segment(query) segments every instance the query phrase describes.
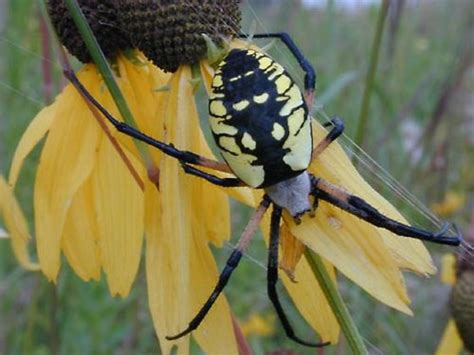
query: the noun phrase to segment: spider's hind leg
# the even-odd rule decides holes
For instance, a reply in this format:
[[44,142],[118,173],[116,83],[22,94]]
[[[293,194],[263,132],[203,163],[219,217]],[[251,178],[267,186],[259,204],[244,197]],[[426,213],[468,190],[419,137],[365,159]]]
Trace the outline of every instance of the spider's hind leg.
[[276,286],[278,279],[278,257],[280,220],[282,212],[282,208],[274,204],[274,205],[271,217],[270,234],[270,240],[268,261],[267,280],[267,289],[269,297],[273,304],[279,318],[288,337],[294,341],[300,344],[311,347],[322,347],[330,344],[329,342],[317,343],[308,342],[299,338],[299,337],[295,335],[294,330],[289,321],[280,302],[277,291]]
[[422,240],[440,244],[458,246],[461,242],[462,236],[458,228],[454,227],[456,235],[448,237],[447,232],[450,226],[449,224],[443,226],[439,232],[432,232],[415,227],[410,226],[392,219],[384,215],[360,197],[352,195],[341,188],[315,176],[310,175],[312,186],[312,193],[315,197],[325,201],[375,226],[386,229],[398,235]]

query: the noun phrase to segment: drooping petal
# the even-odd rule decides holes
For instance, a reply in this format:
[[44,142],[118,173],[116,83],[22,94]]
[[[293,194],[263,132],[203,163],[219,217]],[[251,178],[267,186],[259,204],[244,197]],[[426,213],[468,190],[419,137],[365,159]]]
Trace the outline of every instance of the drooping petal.
[[12,249],[20,265],[26,269],[34,271],[39,270],[39,266],[37,262],[32,261],[28,251],[28,246],[31,238],[26,220],[17,201],[14,196],[11,188],[7,183],[2,175],[0,175],[0,215],[4,220],[6,229],[9,231],[11,238]]
[[74,197],[70,208],[68,212],[61,240],[62,249],[69,263],[77,275],[86,281],[92,280],[99,280],[101,269],[99,249],[97,244],[98,230],[97,221],[94,203],[93,186],[88,179],[78,190]]
[[434,355],[454,355],[459,354],[463,350],[464,346],[458,332],[454,320],[450,319],[443,335],[436,351]]
[[[161,346],[169,346],[163,338],[166,335],[175,334],[185,327],[205,301],[214,287],[218,276],[217,267],[209,249],[207,236],[209,232],[195,226],[196,222],[191,216],[196,215],[197,220],[202,221],[202,211],[207,208],[206,190],[201,195],[200,208],[195,210],[193,201],[196,195],[194,185],[197,179],[185,175],[176,160],[168,157],[162,157],[160,168],[160,189],[162,196],[162,220],[167,222],[162,224],[159,249],[164,251],[156,262],[161,264],[158,274],[163,276],[160,289],[155,291],[166,294],[156,295],[159,300],[166,300],[166,324],[161,327],[163,333],[159,334]],[[188,129],[191,119],[198,119],[192,95],[192,87],[189,81],[191,77],[189,67],[183,67],[171,78],[167,109],[165,114],[165,141],[169,141],[184,150],[190,150],[197,133]],[[221,295],[201,325],[192,333],[205,353],[238,353],[229,309],[225,297]],[[219,219],[228,207],[224,199],[219,210],[215,211],[215,220]],[[184,338],[175,342],[181,350],[188,347],[188,339]],[[219,234],[225,234],[228,227]]]
[[[146,59],[141,54],[137,54],[136,60],[140,63],[132,62],[126,58],[120,56],[117,61],[119,65],[120,73],[120,78],[119,82],[123,93],[127,100],[128,105],[133,113],[138,129],[144,133],[159,140],[163,140],[163,112],[166,108],[161,106],[166,104],[166,100],[162,100],[162,96],[167,96],[167,92],[156,92],[157,88],[165,86],[169,79],[170,75],[163,72],[153,65]],[[159,165],[159,159],[161,152],[157,149],[148,145],[147,148],[156,165]],[[122,142],[124,139],[124,135],[115,133]]]
[[[64,93],[56,103],[56,114],[50,129],[49,134],[42,152],[36,176],[34,197],[35,219],[38,255],[42,271],[51,280],[56,280],[60,265],[60,240],[69,207],[76,192],[90,174],[95,162],[96,149],[99,135],[99,128],[82,99],[70,84],[65,88]],[[96,71],[87,66],[77,75],[85,86],[90,88],[92,94],[97,95],[96,78]]]
[[[337,142],[333,142],[312,164],[309,170],[317,176],[319,176],[335,184],[343,187],[348,191],[364,199],[384,214],[403,223],[407,223],[406,219],[385,199],[364,180],[353,166],[350,160],[341,147]],[[364,235],[364,239],[376,234],[380,236],[389,249],[398,266],[407,269],[424,274],[432,274],[436,270],[433,265],[429,254],[421,241],[415,239],[399,237],[388,231],[378,228],[373,228],[370,233]],[[313,120],[313,136],[316,143],[323,139],[327,132],[318,122]]]
[[279,265],[282,270],[284,270],[291,279],[294,279],[294,275],[295,269],[303,254],[305,249],[306,248],[304,244],[292,235],[287,225],[283,224],[280,230],[280,242],[282,250],[282,257]]
[[371,231],[372,227],[363,222],[356,220],[351,216],[328,204],[320,202],[315,218],[304,216],[300,225],[295,225],[291,218],[286,218],[292,233],[309,247],[335,266],[339,270],[373,296],[392,307],[408,314],[412,314],[407,305],[409,301],[400,271],[391,257],[391,253],[377,234]]
[[16,184],[21,168],[25,159],[32,150],[47,133],[53,121],[53,119],[56,115],[57,102],[62,99],[62,95],[59,95],[56,102],[42,109],[31,122],[19,142],[12,161],[9,177],[9,183],[13,188]]
[[[99,147],[97,163],[91,175],[94,198],[94,206],[97,218],[98,234],[98,243],[100,250],[101,264],[106,275],[110,291],[114,295],[127,296],[137,273],[140,259],[144,229],[144,201],[143,192],[110,142],[104,138]],[[132,154],[127,155],[140,176],[144,175],[141,166]]]

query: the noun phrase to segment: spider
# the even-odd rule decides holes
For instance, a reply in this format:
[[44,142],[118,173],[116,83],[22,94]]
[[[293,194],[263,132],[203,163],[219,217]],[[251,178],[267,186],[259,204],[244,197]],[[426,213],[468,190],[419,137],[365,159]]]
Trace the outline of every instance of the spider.
[[[202,178],[213,184],[225,187],[247,186],[252,188],[263,189],[265,193],[253,216],[249,221],[221,273],[214,289],[206,302],[184,330],[173,336],[167,336],[167,340],[175,340],[190,333],[199,326],[226,285],[233,271],[238,265],[244,251],[267,209],[272,205],[267,277],[267,289],[269,297],[288,337],[299,344],[312,347],[323,347],[329,342],[307,342],[296,335],[281,304],[277,293],[279,229],[283,209],[287,210],[297,224],[304,213],[314,214],[321,199],[380,228],[384,228],[398,235],[448,245],[459,245],[462,237],[457,227],[455,236],[448,236],[449,224],[445,224],[439,232],[432,232],[400,223],[382,214],[362,199],[331,183],[311,174],[307,170],[311,162],[344,132],[343,120],[335,116],[325,127],[331,128],[323,140],[314,146],[308,107],[312,102],[316,76],[313,68],[287,33],[254,34],[254,38],[275,38],[281,40],[296,58],[305,75],[303,94],[284,67],[262,52],[250,49],[231,49],[219,64],[214,74],[209,102],[209,122],[216,143],[225,162],[214,161],[188,151],[182,151],[170,144],[159,141],[116,119],[91,96],[71,71],[64,71],[66,75],[84,97],[98,109],[118,131],[151,145],[179,161],[186,173]],[[213,174],[202,171],[199,166],[222,172],[233,173],[234,177],[221,178]]]

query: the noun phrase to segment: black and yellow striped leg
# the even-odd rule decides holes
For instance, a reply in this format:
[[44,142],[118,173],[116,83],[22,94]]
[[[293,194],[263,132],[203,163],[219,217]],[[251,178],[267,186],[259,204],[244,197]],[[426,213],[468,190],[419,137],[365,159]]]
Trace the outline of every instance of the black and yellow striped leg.
[[225,187],[233,187],[246,186],[240,179],[236,178],[222,178],[205,172],[185,163],[182,163],[183,170],[188,174],[196,176],[206,180],[211,183],[218,186]]
[[279,237],[280,221],[282,212],[282,208],[274,204],[271,217],[270,232],[270,239],[267,274],[267,289],[270,300],[271,300],[279,318],[288,337],[299,344],[311,347],[322,347],[330,344],[329,342],[319,343],[314,343],[303,340],[296,336],[280,302],[277,291],[276,286],[278,279],[278,263],[279,241]]
[[319,142],[317,146],[313,149],[312,154],[312,161],[321,153],[335,140],[343,133],[344,129],[344,123],[342,119],[336,116],[331,121],[324,124],[324,127],[332,126],[332,129],[328,133],[323,140]]
[[461,243],[462,235],[457,226],[453,225],[456,235],[450,237],[447,233],[451,226],[450,224],[446,224],[437,232],[431,232],[404,224],[394,220],[384,215],[361,198],[350,194],[341,188],[315,176],[311,175],[312,185],[312,193],[316,199],[320,199],[340,208],[345,211],[378,227],[386,229],[398,235],[422,240],[440,244],[457,246]]
[[211,168],[215,170],[226,172],[231,172],[227,165],[198,155],[188,151],[183,151],[176,148],[171,144],[167,144],[151,137],[145,134],[123,122],[119,121],[108,112],[86,89],[79,80],[73,71],[65,69],[64,74],[71,82],[83,97],[91,104],[120,132],[154,147],[160,150],[164,153],[182,162]]
[[[291,37],[288,33],[284,32],[277,32],[279,33],[256,34],[253,35],[253,38],[276,38],[281,40],[286,46],[297,60],[300,66],[305,74],[304,84],[305,92],[305,97],[308,97],[307,101],[308,104],[309,105],[308,101],[312,101],[313,94],[314,94],[316,79],[316,74],[314,68],[304,56]],[[244,34],[238,35],[242,38],[249,37]]]
[[220,275],[217,283],[209,298],[188,325],[186,329],[173,336],[166,336],[166,340],[175,340],[190,333],[198,327],[212,307],[218,297],[225,287],[232,273],[239,263],[241,259],[242,255],[259,226],[259,224],[270,204],[270,199],[265,195],[257,209],[245,228],[237,245],[228,259],[225,266]]

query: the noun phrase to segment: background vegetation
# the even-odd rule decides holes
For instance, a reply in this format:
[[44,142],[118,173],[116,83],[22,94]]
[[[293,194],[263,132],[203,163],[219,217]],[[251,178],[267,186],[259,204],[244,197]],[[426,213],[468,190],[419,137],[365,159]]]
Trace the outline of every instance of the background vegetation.
[[[394,0],[390,3],[381,38],[379,65],[376,72],[362,145],[371,156],[428,206],[445,201],[446,195],[457,196],[457,203],[443,204],[437,209],[466,229],[473,211],[474,171],[474,73],[473,68],[474,6],[471,0]],[[144,276],[142,271],[129,298],[115,299],[109,295],[104,282],[83,284],[64,264],[57,286],[51,285],[40,275],[23,271],[13,259],[8,240],[0,240],[0,354],[97,353],[155,353],[159,351],[148,310]],[[381,7],[379,1],[364,7],[359,0],[353,5],[344,7],[340,1],[316,1],[320,6],[311,6],[309,1],[244,1],[243,31],[248,31],[257,20],[257,32],[285,31],[290,33],[318,72],[317,105],[330,115],[338,114],[346,120],[348,137],[356,137],[372,44]],[[6,174],[18,140],[35,113],[58,92],[61,85],[60,66],[54,52],[49,54],[52,62],[51,79],[45,79],[42,65],[49,52],[44,49],[38,2],[29,0],[0,0],[0,173]],[[376,302],[355,286],[340,276],[344,298],[372,353],[430,354],[435,349],[448,317],[447,302],[449,288],[434,277],[430,280],[409,276],[407,281],[413,301],[414,317],[404,316]],[[266,295],[265,274],[257,260],[265,260],[264,246],[258,242],[253,245],[226,292],[238,317],[244,323],[253,314],[258,313],[274,328],[270,336],[257,331],[247,337],[256,353],[287,349],[303,353],[311,352],[287,340],[274,316]],[[24,171],[16,193],[28,217],[32,220],[32,186],[38,154],[38,149]],[[370,179],[407,214],[422,224],[430,225],[417,210],[387,188],[387,181]],[[276,45],[271,52],[301,79],[296,63],[282,47]],[[248,214],[247,210],[235,208],[234,231],[239,231]],[[312,334],[295,313],[294,319],[301,334]],[[343,340],[336,350],[323,350],[327,354],[348,352]],[[430,247],[436,262],[447,248]],[[372,177],[379,171],[370,164],[365,176]],[[217,258],[222,262],[229,252],[216,249]],[[288,300],[284,307],[293,307]]]

